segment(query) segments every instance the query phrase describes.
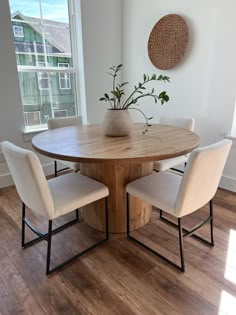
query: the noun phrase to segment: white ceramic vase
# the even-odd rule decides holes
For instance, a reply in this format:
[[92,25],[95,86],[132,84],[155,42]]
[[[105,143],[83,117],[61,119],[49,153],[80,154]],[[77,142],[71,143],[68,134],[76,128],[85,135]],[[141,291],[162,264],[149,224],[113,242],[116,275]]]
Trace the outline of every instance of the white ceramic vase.
[[104,134],[107,136],[116,137],[128,136],[130,134],[132,126],[132,120],[128,109],[123,110],[121,109],[107,109],[104,116],[103,123]]

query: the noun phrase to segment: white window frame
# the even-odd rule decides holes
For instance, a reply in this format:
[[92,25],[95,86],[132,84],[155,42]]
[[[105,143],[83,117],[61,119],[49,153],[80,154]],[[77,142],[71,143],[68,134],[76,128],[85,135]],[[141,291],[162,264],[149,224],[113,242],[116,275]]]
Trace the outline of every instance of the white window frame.
[[19,25],[13,25],[13,29],[14,37],[23,38],[24,38],[24,30],[23,26]]
[[[32,127],[30,126],[34,127],[33,126],[41,125],[41,115],[40,111],[34,111],[30,112],[24,112],[25,121],[26,123],[26,127]],[[39,118],[39,124],[31,125],[29,125],[29,121],[27,115],[28,114],[34,114],[37,113]]]
[[[61,90],[70,90],[71,88],[71,82],[70,73],[63,72],[59,72],[59,86]],[[69,67],[69,63],[58,63],[58,67],[61,68],[61,67],[63,68],[67,68]],[[68,87],[61,87],[63,86],[62,81],[67,82],[68,82],[68,85],[66,84],[63,85]]]
[[[38,85],[38,89],[41,90],[49,90],[50,88],[50,76],[48,72],[44,72],[40,71],[41,72],[37,72]],[[36,64],[37,67],[48,67],[48,63],[43,61],[37,61]],[[46,88],[42,87],[41,84],[41,80],[47,80],[48,84]],[[43,76],[47,75],[46,76],[46,77]]]
[[[32,66],[18,65],[17,67],[19,73],[27,72],[28,73],[36,73],[40,72],[44,73],[48,73],[49,78],[52,73],[58,74],[61,72],[70,74],[70,81],[71,89],[74,88],[74,98],[76,111],[75,115],[81,115],[81,111],[83,111],[84,121],[86,121],[87,117],[85,109],[85,94],[81,97],[80,89],[84,89],[83,83],[80,83],[84,81],[79,79],[80,75],[83,77],[84,76],[83,63],[82,34],[81,27],[81,13],[80,0],[67,0],[69,7],[70,33],[72,39],[71,44],[71,54],[73,62],[72,67],[69,63],[69,67],[62,70],[58,67],[51,67],[50,65],[46,67],[38,66],[39,65]],[[31,129],[35,131],[36,128],[33,126],[29,128],[25,125],[25,132],[28,133]],[[29,22],[26,20],[18,21],[16,18],[11,20],[15,22],[19,22],[27,24]],[[47,60],[47,56],[50,56],[50,52],[49,54],[41,54],[45,61]],[[51,102],[51,112],[53,117],[53,102]],[[51,91],[51,80],[49,80],[49,92]],[[38,84],[39,90],[48,90],[43,88]],[[61,54],[56,57],[67,57],[67,55],[64,56]],[[71,82],[71,75],[73,75],[73,82]],[[41,130],[42,125],[37,128]],[[16,55],[19,53],[15,50]],[[78,51],[80,52],[78,57]],[[54,53],[53,56],[57,56]]]

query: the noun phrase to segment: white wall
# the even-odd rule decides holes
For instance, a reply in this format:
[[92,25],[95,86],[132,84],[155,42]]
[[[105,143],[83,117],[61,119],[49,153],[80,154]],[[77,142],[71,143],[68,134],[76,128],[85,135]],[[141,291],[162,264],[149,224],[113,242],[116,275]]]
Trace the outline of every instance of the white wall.
[[111,87],[111,77],[107,74],[108,70],[111,66],[121,64],[121,58],[122,45],[121,38],[121,0],[81,0],[82,20],[83,43],[84,49],[85,82],[86,90],[87,115],[89,123],[94,123],[101,122],[107,105],[99,101],[99,99]]
[[[158,120],[158,116],[163,115],[194,117],[196,121],[196,132],[201,136],[201,144],[208,144],[223,138],[231,129],[234,110],[236,85],[236,21],[235,17],[236,7],[236,2],[232,0],[227,1],[227,6],[223,0],[210,0],[202,2],[195,0],[170,1],[160,0],[123,0],[123,61],[125,68],[124,79],[134,84],[141,80],[143,73],[162,73],[171,77],[171,83],[163,85],[156,83],[151,86],[157,87],[157,91],[164,89],[168,91],[171,101],[162,107],[146,101],[142,109],[149,115],[154,115],[154,122]],[[166,71],[160,71],[151,64],[147,51],[147,44],[150,32],[157,21],[163,16],[170,13],[181,14],[185,19],[190,29],[190,41],[185,58],[177,67]],[[233,147],[225,170],[222,185],[236,191],[236,168],[235,163],[236,151]],[[133,114],[135,121],[143,118]]]
[[[25,147],[27,146],[23,139],[24,120],[23,116],[20,92],[19,88],[14,47],[13,41],[9,7],[7,0],[1,0],[0,3],[0,75],[0,141],[7,140],[11,141],[21,146]],[[2,154],[0,154],[0,187],[7,185],[11,183],[11,178],[5,162],[4,164]]]
[[[102,93],[108,88],[108,79],[106,75],[106,71],[111,65],[120,63],[121,59],[121,0],[82,0],[81,5],[83,18],[82,21],[82,28],[84,44],[84,57],[87,109],[88,122],[94,122],[101,121],[105,109],[105,105],[98,101]],[[32,149],[29,135],[26,142],[23,135],[24,125],[24,121],[19,86],[12,32],[9,6],[7,0],[1,0],[0,3],[0,98],[0,141],[8,140],[22,147],[28,148]],[[9,171],[0,151],[0,188],[12,184],[12,180]],[[52,161],[41,156],[41,161],[47,174],[53,172]]]

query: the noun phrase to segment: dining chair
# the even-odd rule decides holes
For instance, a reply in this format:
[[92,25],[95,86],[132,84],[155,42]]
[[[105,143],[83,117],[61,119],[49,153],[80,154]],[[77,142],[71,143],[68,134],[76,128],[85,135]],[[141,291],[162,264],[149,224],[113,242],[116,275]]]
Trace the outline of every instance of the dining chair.
[[[183,240],[186,236],[191,236],[196,239],[201,241],[210,246],[214,246],[213,229],[213,198],[216,192],[224,167],[227,158],[233,141],[225,139],[217,143],[204,147],[193,150],[191,154],[183,176],[167,171],[155,173],[136,180],[130,183],[126,186],[127,196],[127,237],[133,240],[137,243],[161,258],[183,272],[185,271]],[[155,207],[160,209],[160,219],[178,228],[180,256],[180,265],[174,262],[146,245],[142,242],[131,235],[130,232],[129,196],[134,196],[151,204]],[[182,227],[182,218],[194,212],[202,207],[209,202],[209,216],[199,224],[190,230],[186,228]],[[209,221],[210,224],[210,241],[195,234],[195,232]],[[177,219],[177,224],[163,216],[163,212],[170,214]]]
[[[153,165],[153,169],[158,172],[163,171],[170,169],[183,173],[183,171],[179,169],[175,168],[180,165],[182,165],[181,164],[186,166],[188,160],[189,154],[185,154],[180,156],[168,159],[157,161],[155,161]],[[159,124],[164,124],[173,126],[188,129],[186,130],[192,131],[194,130],[195,120],[192,118],[175,118],[161,117],[159,122],[161,123]]]
[[[47,121],[48,127],[49,130],[52,129],[65,127],[72,126],[82,125],[82,117],[80,116],[73,116],[69,117],[51,118]],[[56,178],[58,174],[58,173],[69,169],[73,169],[76,172],[80,170],[80,163],[67,161],[63,160],[55,160],[54,163],[54,174]],[[62,164],[67,167],[60,169],[58,169],[58,162]]]
[[[22,202],[22,247],[25,248],[42,240],[47,240],[47,246],[46,273],[48,275],[91,250],[109,239],[108,222],[108,213],[107,196],[110,194],[108,188],[103,184],[86,176],[76,173],[70,173],[51,179],[47,181],[44,174],[41,164],[36,154],[31,151],[20,148],[7,141],[1,143],[2,149],[14,181],[17,190]],[[53,235],[79,221],[78,209],[95,201],[105,198],[105,239],[102,240],[56,266],[50,269],[51,247],[52,237]],[[48,232],[44,234],[37,230],[26,217],[26,207],[41,216],[48,220]],[[52,229],[53,220],[71,212],[76,211],[76,218],[65,224],[53,230]],[[26,242],[25,239],[25,225],[39,237]]]

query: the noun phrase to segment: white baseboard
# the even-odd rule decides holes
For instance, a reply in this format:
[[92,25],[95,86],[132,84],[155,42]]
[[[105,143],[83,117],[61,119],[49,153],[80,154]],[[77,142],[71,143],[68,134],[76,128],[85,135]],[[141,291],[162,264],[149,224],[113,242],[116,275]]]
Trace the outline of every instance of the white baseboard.
[[[0,174],[0,188],[6,187],[14,185],[14,183],[12,177],[10,173],[5,173],[7,174]],[[46,176],[53,174],[54,174],[54,163],[50,163],[50,164],[43,165],[43,169]]]
[[236,179],[235,177],[223,176],[222,175],[221,180],[219,186],[220,187],[226,189],[230,191],[236,192]]

